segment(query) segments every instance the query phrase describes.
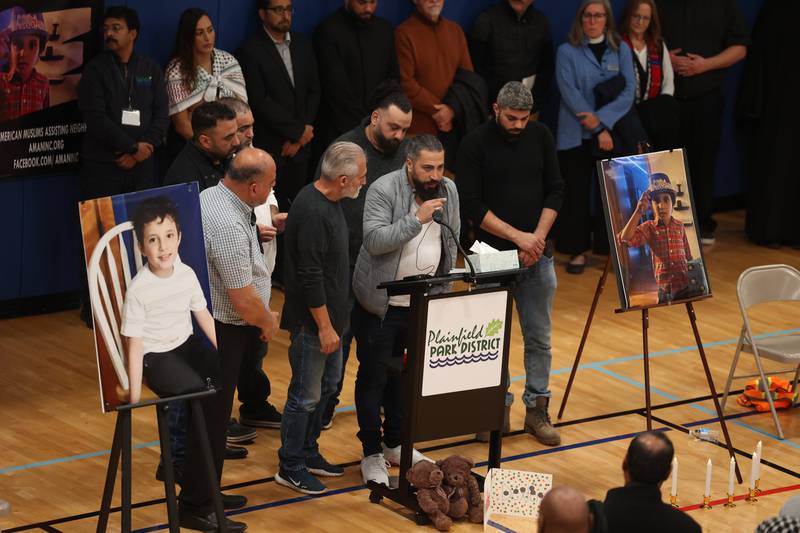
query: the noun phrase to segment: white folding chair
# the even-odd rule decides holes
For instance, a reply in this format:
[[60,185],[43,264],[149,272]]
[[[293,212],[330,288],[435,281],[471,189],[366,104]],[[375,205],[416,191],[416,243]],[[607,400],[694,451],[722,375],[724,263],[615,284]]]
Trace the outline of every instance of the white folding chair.
[[[754,335],[750,318],[750,307],[763,303],[784,301],[800,301],[800,271],[790,266],[781,264],[752,267],[741,273],[737,285],[737,294],[743,322],[739,339],[724,391],[721,405],[724,410],[733,379],[759,377],[762,388],[768,388],[767,376],[794,371],[793,392],[797,393],[798,376],[800,372],[800,334],[795,333],[758,338]],[[753,354],[758,373],[752,374],[734,375],[742,351]],[[793,365],[791,369],[765,372],[762,363],[762,358]],[[780,440],[785,438],[777,416],[772,396],[767,392],[766,396]]]

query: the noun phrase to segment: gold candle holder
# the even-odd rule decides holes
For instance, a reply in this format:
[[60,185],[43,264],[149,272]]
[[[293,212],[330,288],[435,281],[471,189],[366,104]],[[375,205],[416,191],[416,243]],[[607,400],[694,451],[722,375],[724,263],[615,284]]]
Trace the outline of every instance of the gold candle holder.
[[678,508],[677,501],[677,494],[673,495],[670,495],[670,505],[674,508]]
[[754,489],[749,489],[748,492],[748,496],[746,499],[747,502],[754,503],[758,501],[756,497],[756,490]]
[[760,478],[758,479],[756,479],[754,484],[755,486],[754,490],[755,494],[761,494],[762,491],[761,490],[759,487],[760,482]]
[[735,507],[736,505],[734,502],[734,495],[729,493],[728,495],[727,493],[727,501],[724,505],[724,507],[729,508]]
[[712,507],[710,503],[710,496],[703,496],[703,503],[701,507],[702,509],[706,510],[710,510]]

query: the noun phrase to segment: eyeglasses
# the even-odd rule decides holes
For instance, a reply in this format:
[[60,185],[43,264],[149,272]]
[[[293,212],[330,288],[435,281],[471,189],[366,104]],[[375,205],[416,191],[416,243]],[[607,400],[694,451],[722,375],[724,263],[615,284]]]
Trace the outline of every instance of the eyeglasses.
[[636,14],[638,15],[632,15],[631,18],[633,20],[642,23],[648,22],[652,19],[651,18],[650,16],[640,15]]
[[293,11],[293,6],[275,6],[273,7],[267,7],[266,10],[274,13],[279,16],[282,16],[286,14],[292,15]]
[[606,18],[606,14],[604,13],[592,13],[584,12],[581,17],[585,20],[590,20],[592,19],[597,20],[601,20]]

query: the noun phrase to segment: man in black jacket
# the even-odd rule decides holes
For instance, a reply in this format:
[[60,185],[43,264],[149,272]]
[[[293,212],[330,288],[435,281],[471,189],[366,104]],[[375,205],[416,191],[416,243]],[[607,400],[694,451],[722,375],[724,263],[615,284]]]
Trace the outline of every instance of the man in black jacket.
[[171,165],[164,179],[164,185],[170,185],[197,181],[201,191],[216,185],[223,177],[227,161],[238,148],[241,142],[239,135],[236,113],[228,106],[217,101],[201,103],[192,113],[193,138],[183,148]]
[[659,431],[648,431],[637,435],[631,442],[622,465],[626,486],[609,490],[606,496],[604,509],[609,531],[620,533],[646,531],[650,533],[691,533],[700,532],[701,528],[691,517],[663,502],[661,498],[660,487],[670,474],[674,451],[672,443],[664,433]]
[[541,109],[553,76],[554,68],[554,52],[549,22],[544,14],[532,5],[533,0],[502,0],[481,13],[476,20],[469,37],[469,48],[475,69],[488,83],[490,103],[494,101],[501,87],[509,81],[522,81],[533,93],[537,109]]
[[255,145],[268,151],[276,160],[278,177],[275,193],[284,211],[308,180],[309,145],[314,135],[313,124],[316,118],[320,100],[320,87],[314,52],[310,42],[304,35],[290,31],[293,9],[291,0],[259,0],[258,14],[264,26],[246,40],[237,53],[247,84],[248,100],[255,118]]
[[[494,105],[495,119],[481,125],[463,139],[459,148],[456,167],[457,183],[464,211],[476,227],[477,238],[500,250],[518,250],[520,265],[529,269],[517,277],[514,293],[524,342],[525,389],[522,398],[526,408],[525,429],[543,444],[553,446],[560,444],[560,436],[549,419],[548,406],[551,393],[548,386],[552,355],[550,342],[552,301],[556,290],[556,280],[551,246],[548,235],[562,204],[564,185],[560,175],[553,137],[547,127],[537,121],[530,121],[533,99],[530,91],[520,81],[512,81],[503,86]],[[513,397],[507,391],[506,404],[506,422]]]
[[114,195],[143,189],[156,185],[153,150],[161,145],[169,123],[167,94],[161,67],[153,60],[135,53],[133,48],[139,32],[140,23],[136,11],[128,7],[112,6],[104,13],[103,28],[106,50],[86,65],[78,87],[79,106],[88,127],[83,139],[81,176],[82,194],[85,199]]
[[319,24],[314,35],[314,44],[318,59],[322,96],[317,132],[318,139],[323,149],[333,139],[353,128],[372,111],[369,106],[370,95],[382,81],[399,78],[392,26],[387,20],[374,15],[378,0],[345,0],[344,5]]

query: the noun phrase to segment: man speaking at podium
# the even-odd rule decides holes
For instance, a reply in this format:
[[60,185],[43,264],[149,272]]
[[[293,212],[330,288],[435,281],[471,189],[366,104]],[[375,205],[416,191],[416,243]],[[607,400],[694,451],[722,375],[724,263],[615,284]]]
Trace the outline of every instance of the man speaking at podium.
[[[465,211],[478,229],[477,238],[499,250],[519,250],[520,265],[529,269],[516,279],[514,294],[524,342],[525,390],[522,397],[526,408],[525,429],[543,444],[553,446],[560,444],[560,435],[550,422],[548,406],[551,393],[548,387],[551,362],[551,312],[556,283],[551,244],[547,237],[562,204],[564,185],[560,175],[553,136],[545,125],[530,120],[533,99],[531,93],[521,82],[512,81],[503,85],[493,106],[495,118],[478,127],[464,138],[459,148],[456,167],[459,192],[463,199]],[[513,395],[506,393],[506,433]]]
[[[362,444],[364,457],[361,466],[363,480],[389,485],[386,462],[397,465],[400,461],[400,434],[403,413],[400,373],[391,371],[390,367],[401,367],[407,343],[410,295],[388,297],[386,290],[376,290],[378,284],[411,276],[447,274],[455,264],[457,247],[452,235],[433,220],[434,211],[441,210],[441,221],[451,226],[457,236],[460,230],[458,193],[454,182],[444,176],[444,148],[436,137],[425,134],[407,140],[407,160],[401,168],[379,178],[368,189],[364,207],[362,244],[356,263],[353,278],[353,289],[356,299],[350,325],[358,344],[359,369],[356,380],[355,397],[359,428],[358,437]],[[412,463],[428,459],[414,449]],[[381,434],[380,406],[384,408],[383,436]]]

